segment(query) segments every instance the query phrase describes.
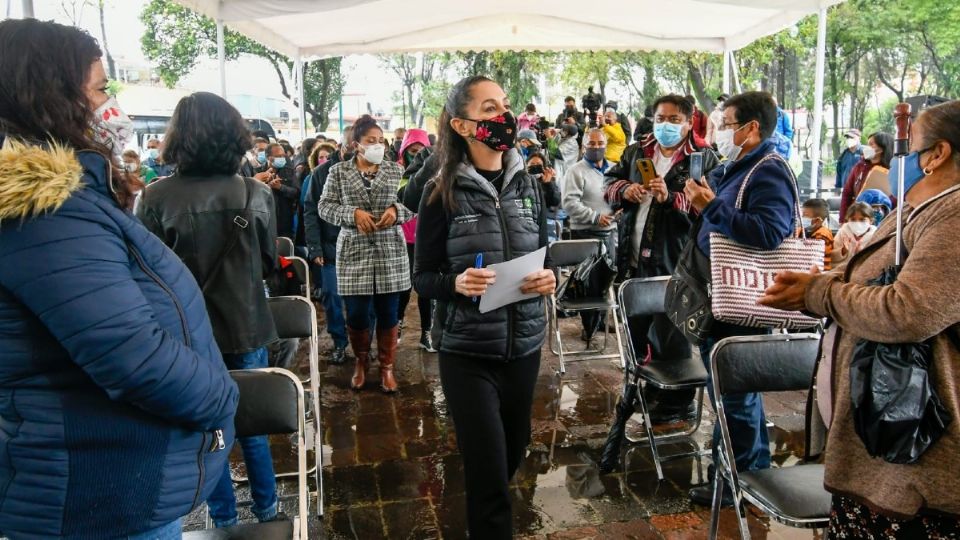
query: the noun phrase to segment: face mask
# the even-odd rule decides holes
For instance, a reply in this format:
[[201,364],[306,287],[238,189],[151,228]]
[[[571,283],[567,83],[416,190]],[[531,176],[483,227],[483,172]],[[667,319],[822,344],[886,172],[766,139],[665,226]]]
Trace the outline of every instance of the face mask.
[[872,160],[876,156],[876,152],[874,148],[870,146],[863,146],[862,150],[861,150],[863,158],[868,161]]
[[120,108],[114,96],[110,98],[94,112],[94,121],[93,130],[95,140],[111,148],[115,154],[119,155],[133,136],[133,122]]
[[484,144],[493,150],[498,151],[507,151],[515,145],[516,139],[516,121],[511,113],[508,111],[503,114],[487,120],[470,120],[477,123],[477,128],[474,139]]
[[538,175],[542,175],[544,172],[544,167],[541,165],[535,165],[528,168],[528,173],[535,176]]
[[854,138],[847,138],[846,142],[847,148],[848,148],[852,150],[859,146],[860,144],[859,140],[858,140]]
[[328,162],[328,158],[322,158],[317,161],[317,166],[323,165],[324,164]]
[[585,148],[584,157],[587,161],[597,163],[603,161],[606,151],[606,147],[600,147],[598,148],[592,147]]
[[410,165],[414,160],[416,156],[416,153],[415,153],[408,151],[404,152],[404,162],[406,165]]
[[373,144],[371,145],[363,145],[364,150],[362,154],[363,158],[370,163],[378,166],[384,160],[385,146],[382,144]]
[[283,168],[286,166],[287,160],[285,157],[278,157],[272,159],[272,163],[273,167],[278,169]]
[[654,135],[659,144],[663,147],[670,148],[678,145],[682,140],[682,127],[683,126],[666,122],[663,122],[654,124]]
[[[926,149],[921,151],[912,152],[904,158],[904,195],[926,176],[919,162],[920,155],[930,149]],[[898,182],[900,166],[900,159],[894,159],[891,164],[888,176],[891,195],[899,199],[902,198],[898,190]]]
[[885,213],[881,210],[875,210],[874,213],[874,225],[878,227],[885,217]]
[[160,153],[158,148],[150,148],[152,149],[148,149],[147,154],[149,158],[155,160],[159,158]]
[[525,160],[528,156],[529,156],[530,152],[529,148],[521,146],[520,149],[521,153]]
[[812,218],[804,217],[801,218],[803,228],[806,229],[810,229],[812,226]]
[[266,164],[267,160],[266,153],[265,151],[259,151],[257,154],[257,160],[261,165]]
[[127,172],[131,173],[138,172],[140,168],[139,167],[136,163],[124,163],[124,168]]
[[716,131],[716,143],[720,154],[724,156],[731,162],[739,158],[742,149],[742,145],[736,145],[734,141],[735,133],[747,126],[745,125],[735,130],[729,129]]
[[871,225],[869,222],[859,221],[853,222],[848,222],[848,227],[850,231],[854,236],[859,237],[865,234],[869,229]]

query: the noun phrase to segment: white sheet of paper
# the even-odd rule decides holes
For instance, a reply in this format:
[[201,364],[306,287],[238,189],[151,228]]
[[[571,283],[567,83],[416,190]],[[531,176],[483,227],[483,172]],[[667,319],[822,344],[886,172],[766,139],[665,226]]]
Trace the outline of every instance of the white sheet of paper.
[[516,302],[537,297],[536,293],[525,294],[521,292],[521,287],[526,276],[543,269],[546,253],[546,246],[536,251],[503,263],[493,264],[485,268],[496,271],[496,280],[494,284],[488,287],[486,293],[480,297],[479,313],[486,313]]

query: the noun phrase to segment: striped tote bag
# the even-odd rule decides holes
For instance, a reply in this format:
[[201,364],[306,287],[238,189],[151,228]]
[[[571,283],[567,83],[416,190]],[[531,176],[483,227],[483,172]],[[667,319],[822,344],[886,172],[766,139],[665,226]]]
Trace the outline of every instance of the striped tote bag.
[[[710,233],[711,259],[712,312],[715,319],[740,326],[794,330],[808,329],[818,325],[821,321],[798,312],[790,312],[758,305],[757,301],[774,281],[775,274],[782,271],[808,272],[812,266],[823,267],[825,248],[824,241],[805,238],[802,232],[800,206],[796,180],[791,170],[791,183],[797,197],[795,213],[795,230],[800,231],[796,237],[788,238],[776,249],[764,250],[740,244],[719,233]],[[767,159],[784,159],[777,154],[771,154],[756,164],[744,180],[737,198],[736,207],[740,208],[748,184],[756,168]]]

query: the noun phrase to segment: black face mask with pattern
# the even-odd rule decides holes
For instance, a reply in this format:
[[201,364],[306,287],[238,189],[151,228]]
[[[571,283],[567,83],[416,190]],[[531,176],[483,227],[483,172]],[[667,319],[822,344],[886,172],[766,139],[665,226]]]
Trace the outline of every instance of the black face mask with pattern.
[[486,120],[481,120],[467,119],[477,123],[477,128],[476,133],[473,138],[496,151],[507,151],[515,146],[517,127],[516,120],[512,114],[508,111],[505,113]]

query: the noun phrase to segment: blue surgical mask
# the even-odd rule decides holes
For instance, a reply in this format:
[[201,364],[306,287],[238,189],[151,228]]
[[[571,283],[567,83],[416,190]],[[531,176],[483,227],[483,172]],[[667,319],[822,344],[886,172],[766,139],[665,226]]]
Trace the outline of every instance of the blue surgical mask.
[[879,226],[881,222],[882,222],[886,215],[884,211],[878,209],[874,211],[874,225]]
[[272,163],[273,167],[278,169],[282,168],[286,166],[287,160],[285,157],[278,157],[272,159]]
[[257,153],[257,161],[262,165],[266,163],[267,161],[266,153],[265,151],[261,151]]
[[[904,194],[908,193],[912,187],[918,183],[926,176],[919,162],[920,155],[931,149],[929,148],[907,154],[904,158]],[[902,196],[898,191],[898,186],[900,166],[900,158],[893,158],[888,175],[891,196],[901,200]]]
[[682,140],[682,125],[674,124],[667,122],[662,122],[654,124],[654,135],[659,144],[663,147],[670,148],[678,145]]
[[155,148],[151,148],[150,150],[149,148],[147,153],[149,158],[152,159],[156,160],[159,156],[159,149]]
[[801,219],[802,223],[802,227],[805,229],[810,229],[812,225],[812,218],[806,217],[802,217]]

